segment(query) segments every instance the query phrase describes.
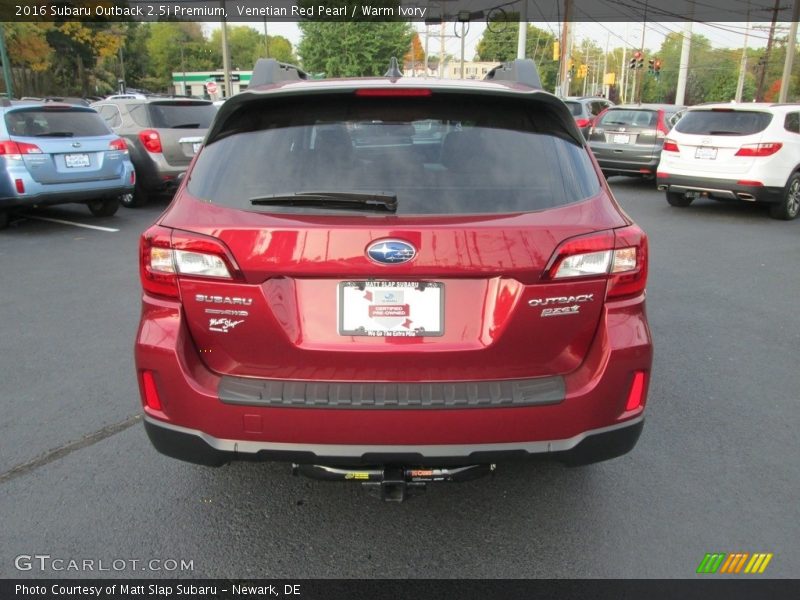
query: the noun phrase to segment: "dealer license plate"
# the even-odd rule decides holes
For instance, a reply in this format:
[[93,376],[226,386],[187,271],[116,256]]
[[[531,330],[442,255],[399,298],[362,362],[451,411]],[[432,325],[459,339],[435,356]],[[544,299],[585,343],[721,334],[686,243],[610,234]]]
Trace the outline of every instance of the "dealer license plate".
[[700,159],[706,159],[711,160],[716,159],[717,155],[717,148],[713,147],[698,147],[696,149],[695,158]]
[[344,336],[401,337],[442,336],[444,329],[444,284],[440,282],[346,281],[338,285],[338,333]]
[[90,159],[88,154],[65,154],[65,163],[66,167],[71,168],[87,167],[90,166]]

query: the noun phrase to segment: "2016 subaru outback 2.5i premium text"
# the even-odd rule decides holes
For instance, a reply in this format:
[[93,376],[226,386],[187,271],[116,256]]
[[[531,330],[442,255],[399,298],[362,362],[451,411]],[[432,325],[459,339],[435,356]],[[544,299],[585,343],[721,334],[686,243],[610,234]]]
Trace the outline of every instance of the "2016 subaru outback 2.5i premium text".
[[498,460],[544,454],[571,464],[584,464],[623,455],[634,446],[641,432],[653,351],[645,311],[647,237],[618,206],[563,101],[541,90],[538,74],[531,61],[508,63],[478,82],[393,79],[305,80],[302,72],[274,61],[258,61],[249,90],[227,100],[210,129],[205,144],[167,211],[141,236],[142,313],[135,353],[147,433],[160,452],[195,463],[218,465],[238,459],[293,461],[298,472],[325,478],[351,479],[381,487],[385,498],[401,499],[409,488],[432,480],[468,478],[489,471]]

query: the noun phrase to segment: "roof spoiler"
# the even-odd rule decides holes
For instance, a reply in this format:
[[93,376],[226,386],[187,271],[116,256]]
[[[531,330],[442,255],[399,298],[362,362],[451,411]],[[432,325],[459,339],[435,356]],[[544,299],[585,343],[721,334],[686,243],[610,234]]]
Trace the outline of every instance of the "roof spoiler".
[[489,80],[506,81],[519,83],[533,88],[542,89],[541,80],[535,62],[531,59],[518,59],[501,64],[494,68],[485,76],[484,80]]
[[282,63],[274,59],[258,59],[254,67],[248,87],[253,87],[272,84],[285,81],[295,81],[308,79],[308,74],[297,66],[286,63]]

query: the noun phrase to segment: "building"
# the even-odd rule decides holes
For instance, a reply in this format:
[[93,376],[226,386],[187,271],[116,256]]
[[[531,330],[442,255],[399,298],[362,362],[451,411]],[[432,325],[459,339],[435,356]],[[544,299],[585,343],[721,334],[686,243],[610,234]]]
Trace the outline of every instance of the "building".
[[[177,95],[186,95],[203,98],[210,97],[215,100],[230,96],[247,89],[253,71],[231,71],[231,80],[232,94],[226,94],[224,88],[224,74],[222,70],[216,71],[190,72],[172,72],[172,92]],[[213,81],[217,86],[217,91],[214,95],[207,92],[206,84]]]

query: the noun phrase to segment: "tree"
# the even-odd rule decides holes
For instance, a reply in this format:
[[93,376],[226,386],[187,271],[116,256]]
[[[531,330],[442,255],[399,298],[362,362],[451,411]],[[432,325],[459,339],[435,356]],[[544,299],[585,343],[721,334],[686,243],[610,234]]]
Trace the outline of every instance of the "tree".
[[[505,62],[516,58],[519,30],[518,14],[514,13],[508,13],[506,21],[494,22],[487,27],[478,43],[476,59],[482,61]],[[529,24],[527,29],[526,48],[526,57],[533,59],[536,63],[544,89],[554,89],[558,71],[558,62],[552,59],[555,36],[551,33]]]
[[410,50],[414,31],[409,23],[396,21],[369,21],[323,22],[301,21],[299,26],[303,35],[298,48],[305,70],[316,73],[323,72],[329,77],[379,76],[386,72],[392,57],[402,57]]
[[[282,62],[295,63],[296,59],[292,50],[291,43],[285,38],[281,36],[268,36],[268,52],[265,46],[263,34],[248,26],[228,27],[228,43],[233,69],[248,70],[252,69],[255,63],[259,58],[270,57]],[[213,32],[210,45],[214,48],[221,48],[221,30],[217,29]]]
[[411,48],[406,54],[403,59],[405,64],[413,64],[418,68],[424,66],[425,57],[425,53],[419,37],[419,33],[414,33],[411,42]]
[[214,48],[204,37],[200,22],[159,22],[149,24],[150,32],[146,45],[150,60],[150,86],[154,90],[167,90],[171,84],[173,71],[201,71],[217,69],[221,66],[220,47]]

